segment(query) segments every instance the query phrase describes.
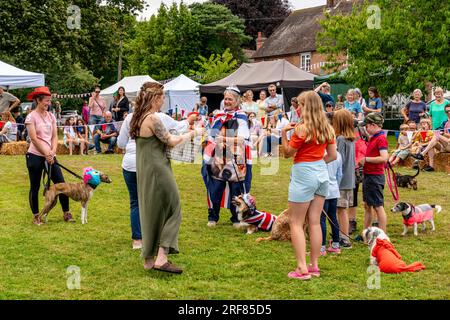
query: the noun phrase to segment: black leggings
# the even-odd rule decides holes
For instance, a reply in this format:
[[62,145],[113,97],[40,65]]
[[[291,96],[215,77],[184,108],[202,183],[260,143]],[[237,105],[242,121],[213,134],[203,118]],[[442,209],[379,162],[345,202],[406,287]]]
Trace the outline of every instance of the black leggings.
[[[30,153],[26,153],[26,162],[29,174],[30,184],[29,200],[31,209],[34,215],[39,213],[39,191],[41,184],[41,180],[43,172],[45,168],[45,157],[39,156]],[[60,167],[56,163],[56,157],[55,162],[51,167],[51,179],[53,183],[58,183],[65,182]],[[69,199],[66,195],[60,194],[59,199],[61,206],[64,212],[69,211]]]

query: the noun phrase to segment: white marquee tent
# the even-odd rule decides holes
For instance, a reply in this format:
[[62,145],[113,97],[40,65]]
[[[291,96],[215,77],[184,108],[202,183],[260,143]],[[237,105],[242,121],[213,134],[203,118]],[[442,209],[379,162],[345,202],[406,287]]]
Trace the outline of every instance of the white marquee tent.
[[36,73],[23,70],[11,65],[4,62],[0,61],[0,85],[5,87],[8,89],[26,88],[33,87],[45,86],[45,79],[44,74]]
[[142,85],[146,82],[158,82],[146,74],[139,76],[135,76],[125,77],[118,82],[111,86],[102,90],[99,95],[103,96],[106,100],[111,100],[113,96],[114,92],[116,92],[119,87],[124,87],[126,94],[129,99],[133,99],[137,97],[138,92],[139,92]]
[[196,103],[199,102],[199,93],[198,86],[201,85],[182,74],[181,75],[169,82],[164,85],[165,97],[166,95],[165,104],[161,111],[166,112],[171,109],[174,110],[177,108],[179,113],[181,109],[187,112],[191,112],[193,110]]

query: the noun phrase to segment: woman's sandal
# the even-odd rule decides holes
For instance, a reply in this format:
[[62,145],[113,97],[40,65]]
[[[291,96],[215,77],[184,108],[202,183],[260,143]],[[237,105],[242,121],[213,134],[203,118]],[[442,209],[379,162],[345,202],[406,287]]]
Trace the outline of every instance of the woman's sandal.
[[154,266],[154,269],[160,271],[167,272],[171,273],[180,274],[184,271],[178,267],[170,262],[169,261],[167,262],[161,266]]

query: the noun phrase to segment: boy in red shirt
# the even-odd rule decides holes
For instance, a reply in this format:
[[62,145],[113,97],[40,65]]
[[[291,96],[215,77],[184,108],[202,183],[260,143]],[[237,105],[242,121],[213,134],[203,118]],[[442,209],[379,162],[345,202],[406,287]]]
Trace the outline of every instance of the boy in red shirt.
[[369,113],[364,120],[364,124],[370,136],[369,142],[367,146],[366,156],[358,162],[363,168],[364,177],[363,178],[363,200],[365,204],[365,209],[364,228],[368,228],[371,224],[372,218],[371,212],[373,208],[377,215],[380,228],[386,231],[387,217],[384,208],[384,192],[385,178],[384,171],[385,165],[389,158],[388,147],[388,143],[385,135],[382,130],[382,126],[384,121],[383,117],[378,113]]

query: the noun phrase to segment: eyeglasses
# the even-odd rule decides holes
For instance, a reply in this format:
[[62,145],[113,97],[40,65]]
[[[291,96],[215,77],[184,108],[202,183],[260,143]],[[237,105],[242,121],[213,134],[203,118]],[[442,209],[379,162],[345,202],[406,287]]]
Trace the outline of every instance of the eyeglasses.
[[95,91],[95,93],[100,93],[100,91]]

